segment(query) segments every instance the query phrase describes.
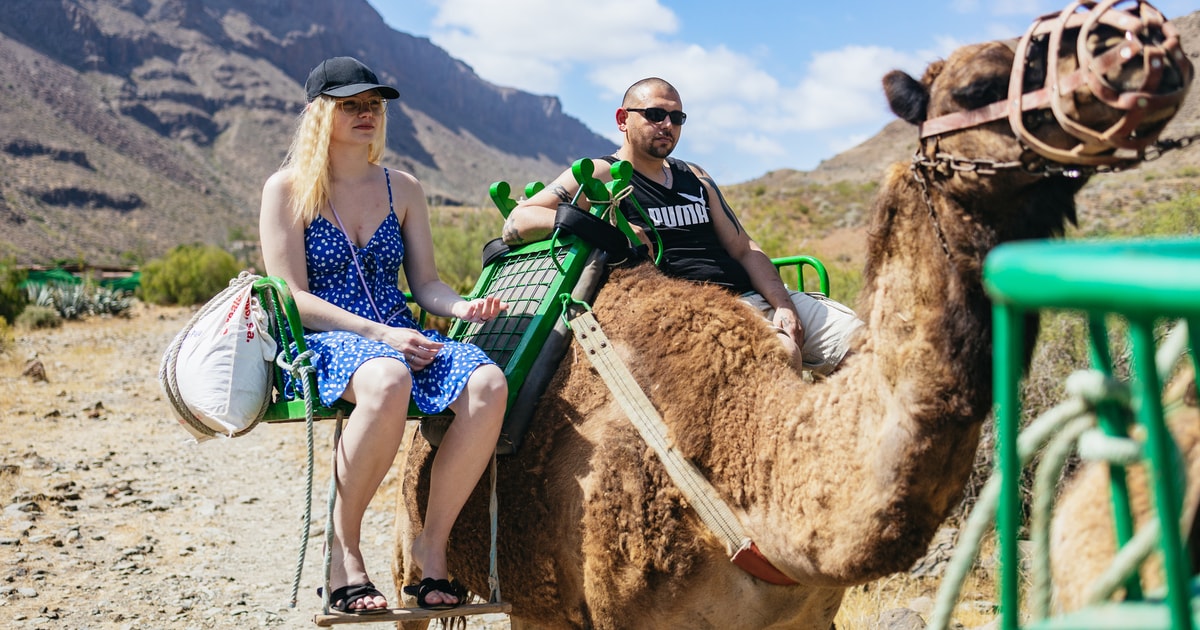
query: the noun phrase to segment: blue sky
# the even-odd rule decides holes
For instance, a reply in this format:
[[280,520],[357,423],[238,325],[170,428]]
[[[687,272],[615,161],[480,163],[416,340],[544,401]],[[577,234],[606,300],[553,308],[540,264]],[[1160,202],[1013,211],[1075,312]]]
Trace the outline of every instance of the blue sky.
[[[619,144],[613,116],[626,87],[640,78],[659,75],[679,88],[688,118],[674,155],[701,164],[723,183],[743,182],[779,168],[810,170],[824,160],[871,137],[893,118],[882,96],[879,79],[892,68],[919,75],[927,64],[965,43],[1020,36],[1036,17],[1065,8],[1067,0],[913,0],[818,2],[806,0],[611,0],[590,3],[579,0],[368,0],[392,28],[428,38],[494,84],[560,97],[564,111]],[[1170,19],[1196,10],[1196,0],[1158,0],[1152,3]]]

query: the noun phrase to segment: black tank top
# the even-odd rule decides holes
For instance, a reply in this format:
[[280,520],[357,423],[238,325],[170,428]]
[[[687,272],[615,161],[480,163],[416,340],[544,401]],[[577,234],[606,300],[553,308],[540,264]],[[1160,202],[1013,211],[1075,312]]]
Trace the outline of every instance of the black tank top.
[[[726,287],[738,295],[754,289],[746,270],[721,244],[711,219],[708,196],[699,179],[685,162],[672,158],[666,158],[671,172],[672,187],[668,189],[634,170],[632,179],[633,195],[646,213],[663,240],[663,256],[659,267],[666,274],[695,281],[708,282]],[[632,204],[627,200],[621,204],[621,211],[631,223],[649,231],[649,226]],[[614,155],[599,159],[612,163],[618,160]]]

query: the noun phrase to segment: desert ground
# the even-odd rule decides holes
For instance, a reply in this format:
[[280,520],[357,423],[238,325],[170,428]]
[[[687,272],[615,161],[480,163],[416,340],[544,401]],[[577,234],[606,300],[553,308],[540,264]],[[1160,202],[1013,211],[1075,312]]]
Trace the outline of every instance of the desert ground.
[[[289,605],[301,538],[306,481],[306,437],[303,423],[259,426],[242,437],[194,444],[177,422],[156,378],[160,357],[194,310],[137,305],[129,318],[95,318],[41,331],[17,330],[0,363],[0,626],[8,628],[111,628],[115,629],[306,628],[320,608],[321,561],[331,422],[316,423],[312,526],[296,608]],[[363,540],[373,580],[396,603],[391,576],[395,474],[387,478],[365,519]],[[507,619],[502,615],[471,622],[474,628],[508,628]],[[31,357],[43,365],[45,380],[23,374]]]
[[[0,361],[0,627],[27,629],[106,629],[313,628],[312,617],[320,610],[321,554],[332,422],[316,423],[312,510],[309,521],[304,520],[307,440],[303,423],[260,425],[242,437],[194,443],[176,420],[156,377],[161,355],[195,310],[135,304],[128,317],[91,318],[44,330],[14,330]],[[901,575],[850,591],[837,623],[840,630],[908,629],[924,627],[914,610],[927,618],[937,580]],[[363,545],[372,578],[394,605],[399,601],[391,577],[400,454],[365,518]],[[992,607],[986,590],[964,598],[958,618],[968,629],[987,624]],[[311,525],[296,606],[289,605],[303,527]],[[468,629],[499,630],[510,627],[505,614],[470,618]],[[28,367],[39,361],[44,375]]]

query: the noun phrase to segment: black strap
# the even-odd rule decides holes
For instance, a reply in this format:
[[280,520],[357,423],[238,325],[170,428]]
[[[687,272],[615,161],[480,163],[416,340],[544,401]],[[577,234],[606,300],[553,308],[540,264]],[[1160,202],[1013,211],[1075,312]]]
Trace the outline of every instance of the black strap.
[[632,247],[628,239],[620,229],[572,204],[564,202],[558,205],[555,220],[555,228],[576,236],[593,246],[607,253],[610,265],[620,264],[644,257],[644,247]]
[[487,242],[482,249],[482,266],[485,268],[500,257],[508,253],[511,249],[503,242],[502,238],[496,238]]

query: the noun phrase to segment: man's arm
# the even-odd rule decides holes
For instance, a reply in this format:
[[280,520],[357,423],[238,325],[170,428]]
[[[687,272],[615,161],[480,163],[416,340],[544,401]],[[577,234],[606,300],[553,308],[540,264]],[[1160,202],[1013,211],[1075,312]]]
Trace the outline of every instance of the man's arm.
[[771,260],[740,224],[712,178],[704,170],[691,164],[693,170],[700,178],[710,198],[710,215],[719,239],[729,254],[743,266],[749,276],[754,289],[764,297],[775,309],[773,323],[787,334],[800,347],[804,341],[804,332],[788,292]]
[[[580,186],[569,168],[542,190],[533,196],[518,203],[504,223],[502,236],[504,243],[510,245],[518,245],[542,240],[549,237],[553,232],[558,203],[570,202],[576,198]],[[593,177],[605,183],[611,179],[607,163],[593,159],[593,164],[599,168]],[[591,206],[585,199],[579,198],[577,204],[586,211]]]

